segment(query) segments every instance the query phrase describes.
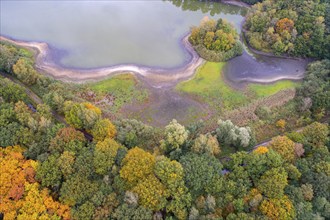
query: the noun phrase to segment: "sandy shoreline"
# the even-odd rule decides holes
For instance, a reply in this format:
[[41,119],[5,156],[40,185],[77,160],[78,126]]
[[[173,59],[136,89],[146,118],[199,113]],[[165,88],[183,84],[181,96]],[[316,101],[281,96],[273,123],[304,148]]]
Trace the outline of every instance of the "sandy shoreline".
[[141,76],[151,81],[152,85],[159,85],[156,87],[160,87],[164,84],[171,84],[181,79],[185,79],[191,77],[194,73],[198,66],[205,62],[200,58],[188,41],[188,35],[181,40],[184,47],[191,56],[190,61],[184,66],[174,69],[151,68],[134,65],[117,65],[108,67],[91,69],[86,70],[82,69],[72,69],[59,66],[54,63],[47,60],[47,56],[51,52],[47,43],[33,42],[29,42],[14,40],[1,36],[0,35],[0,40],[5,41],[29,49],[31,49],[36,52],[35,59],[35,65],[37,69],[46,75],[52,76],[53,78],[69,82],[81,83],[91,81],[96,81],[104,79],[111,76],[123,73],[130,73]]
[[[92,82],[99,81],[112,76],[124,73],[130,73],[138,77],[142,77],[151,86],[155,88],[171,87],[176,85],[179,82],[189,80],[194,77],[196,69],[206,61],[199,57],[188,40],[189,34],[181,40],[183,48],[192,56],[189,62],[180,67],[172,69],[165,69],[153,67],[145,67],[137,65],[116,65],[102,68],[86,69],[78,69],[62,67],[49,59],[49,56],[51,52],[49,45],[47,43],[35,42],[30,42],[15,40],[2,36],[0,36],[0,40],[4,41],[35,51],[35,66],[42,74],[50,76],[61,81],[79,83]],[[233,81],[228,78],[227,74],[224,76],[229,79],[231,85],[245,83],[249,82],[254,83],[272,83],[281,80],[299,80],[303,78],[304,73],[297,75],[279,75],[275,77],[267,78],[260,78],[242,77],[241,79]],[[258,54],[267,57],[274,57],[267,54]],[[248,44],[246,49],[251,50]],[[285,57],[284,59],[295,59]],[[244,42],[244,38],[240,39]]]

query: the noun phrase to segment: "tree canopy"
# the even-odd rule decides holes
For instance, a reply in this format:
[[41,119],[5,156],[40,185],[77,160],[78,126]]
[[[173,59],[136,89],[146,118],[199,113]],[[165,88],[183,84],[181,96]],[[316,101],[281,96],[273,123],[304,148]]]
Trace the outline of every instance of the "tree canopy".
[[329,35],[329,31],[326,27],[325,18],[327,16],[326,9],[329,5],[325,2],[321,4],[319,0],[312,0],[306,1],[300,0],[296,1],[274,0],[266,0],[261,3],[258,3],[254,5],[248,14],[245,25],[245,35],[250,45],[255,49],[267,52],[272,52],[278,55],[287,54],[294,56],[307,57],[315,57],[324,58],[329,57],[330,40]]
[[203,58],[209,61],[217,62],[226,61],[238,55],[242,55],[242,46],[238,38],[238,35],[234,27],[229,23],[226,20],[220,19],[216,21],[207,17],[205,17],[201,22],[200,26],[191,28],[191,33],[189,37],[189,41],[193,46],[197,53]]

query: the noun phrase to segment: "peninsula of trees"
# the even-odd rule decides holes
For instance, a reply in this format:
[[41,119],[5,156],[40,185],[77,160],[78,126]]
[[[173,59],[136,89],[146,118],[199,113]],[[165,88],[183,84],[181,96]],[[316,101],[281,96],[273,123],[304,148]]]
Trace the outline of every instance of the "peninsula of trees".
[[303,0],[292,1],[278,0],[268,0],[255,4],[247,15],[245,26],[245,35],[249,44],[254,48],[266,52],[271,52],[277,55],[287,54],[291,56],[308,57],[316,57],[320,58],[325,57],[330,58],[330,6],[326,1],[312,0],[305,1]]

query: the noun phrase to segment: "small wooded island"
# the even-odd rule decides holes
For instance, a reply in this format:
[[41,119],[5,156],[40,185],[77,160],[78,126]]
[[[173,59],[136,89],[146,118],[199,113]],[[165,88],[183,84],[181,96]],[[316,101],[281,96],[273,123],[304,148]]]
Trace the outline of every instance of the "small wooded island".
[[216,21],[207,17],[205,17],[201,22],[200,26],[196,27],[192,27],[191,31],[191,35],[189,37],[189,41],[193,46],[196,51],[200,56],[206,60],[214,62],[224,62],[234,57],[242,54],[243,50],[242,46],[239,40],[239,36],[237,32],[233,26],[225,20],[220,18]]

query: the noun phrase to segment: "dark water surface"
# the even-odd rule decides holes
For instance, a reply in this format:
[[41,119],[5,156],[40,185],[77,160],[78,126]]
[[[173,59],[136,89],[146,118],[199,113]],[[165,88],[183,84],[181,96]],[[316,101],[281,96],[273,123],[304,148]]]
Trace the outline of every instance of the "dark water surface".
[[266,83],[271,82],[282,79],[299,79],[303,77],[308,61],[299,59],[288,59],[273,57],[263,56],[249,53],[246,49],[241,56],[236,57],[228,61],[224,71],[227,79],[233,83],[238,84],[246,82],[255,82]]

